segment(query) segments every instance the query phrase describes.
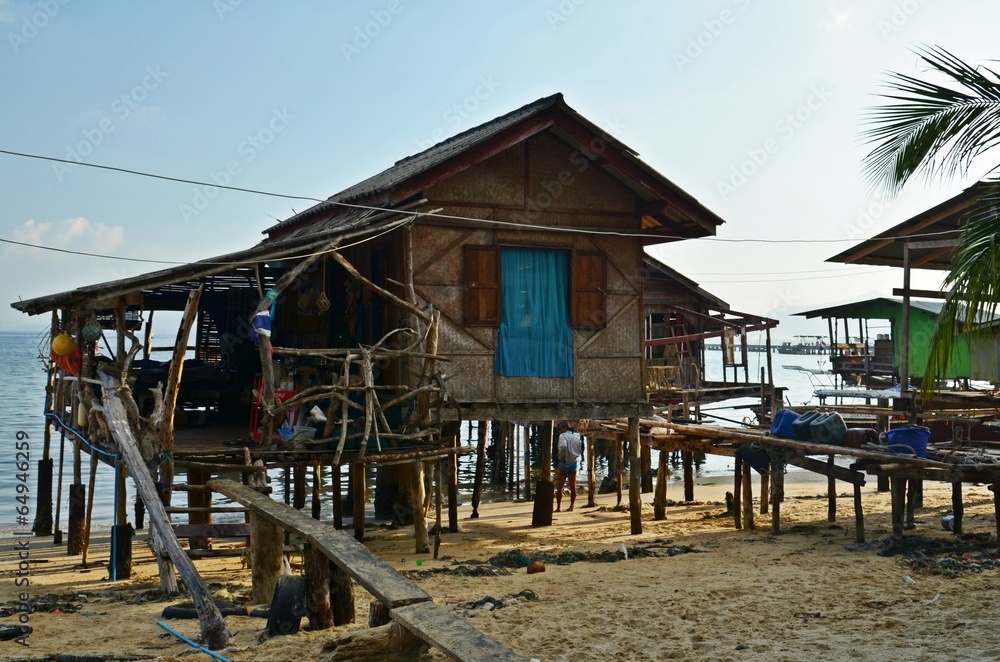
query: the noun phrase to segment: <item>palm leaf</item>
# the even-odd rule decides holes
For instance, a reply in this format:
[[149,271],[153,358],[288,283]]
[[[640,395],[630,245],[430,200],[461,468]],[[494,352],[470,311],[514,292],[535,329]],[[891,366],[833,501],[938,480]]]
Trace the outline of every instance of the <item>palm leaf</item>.
[[878,143],[863,160],[864,175],[869,185],[890,194],[897,193],[917,172],[924,172],[929,178],[965,174],[976,158],[1000,143],[1000,77],[991,69],[970,66],[941,47],[918,48],[917,54],[931,69],[947,78],[949,85],[941,85],[902,74],[891,74],[887,83],[892,92],[880,96],[894,102],[871,109],[863,121],[872,126],[861,134],[869,142]]

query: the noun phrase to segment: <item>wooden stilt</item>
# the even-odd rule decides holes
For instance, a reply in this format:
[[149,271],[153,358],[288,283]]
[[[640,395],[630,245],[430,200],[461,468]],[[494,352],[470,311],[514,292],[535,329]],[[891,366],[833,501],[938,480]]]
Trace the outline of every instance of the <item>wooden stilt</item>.
[[596,474],[596,467],[595,444],[593,437],[587,435],[586,440],[587,453],[588,473],[587,481],[588,483],[588,499],[586,507],[596,507],[595,497],[597,489]]
[[742,500],[743,472],[744,463],[740,460],[736,458],[734,470],[733,507],[734,525],[737,530],[741,530],[743,526],[742,518],[743,514]]
[[313,478],[311,500],[311,514],[314,519],[321,519],[322,506],[321,503],[321,490],[322,486],[321,465],[317,463],[313,465]]
[[689,502],[694,500],[694,483],[693,460],[693,453],[689,451],[682,451],[681,455],[683,467],[684,485],[684,499]]
[[342,467],[338,464],[331,464],[333,500],[333,519],[335,529],[339,530],[343,528],[343,504],[342,481]]
[[126,485],[125,471],[122,467],[117,473],[117,489],[119,493],[118,504],[113,531],[113,538],[116,542],[115,549],[115,562],[116,572],[115,579],[119,581],[130,578],[132,570],[132,539],[133,531],[127,520]]
[[334,623],[330,597],[330,572],[331,562],[322,551],[314,548],[311,544],[307,544],[303,554],[304,568],[307,590],[307,602],[310,627],[313,631],[332,628]]
[[[188,515],[189,523],[206,526],[212,524],[211,501],[211,493],[206,490],[199,489],[187,492],[188,507],[199,509],[190,511]],[[199,488],[204,487],[207,481],[211,479],[211,473],[207,470],[199,468],[188,468],[188,484]],[[189,537],[189,548],[193,550],[204,550],[211,549],[211,539],[203,536]]]
[[954,518],[952,528],[954,535],[961,536],[963,532],[964,504],[962,496],[962,482],[954,482],[952,485],[952,506]]
[[92,522],[92,517],[94,497],[94,493],[98,460],[96,451],[90,450],[90,469],[87,494],[87,498],[82,555],[82,564],[84,568],[88,567],[88,560],[89,546]]
[[293,508],[300,510],[304,509],[306,498],[306,464],[298,463],[293,466]]
[[624,444],[622,439],[618,437],[615,442],[616,462],[615,461],[617,494],[617,505],[621,505],[623,498],[624,461]]
[[353,584],[350,576],[338,566],[331,562],[329,566],[330,580],[330,599],[334,626],[346,625],[355,621],[355,604]]
[[[459,533],[458,512],[459,503],[457,454],[454,454],[441,461],[446,469],[447,488],[448,498],[448,513],[449,531],[452,533]],[[458,438],[456,434],[453,440],[453,446],[457,448],[458,442]],[[512,469],[515,464],[512,453],[510,465]],[[512,424],[511,429],[512,443],[514,426]],[[513,442],[511,446],[513,449]]]
[[69,524],[67,542],[67,555],[76,555],[81,554],[84,548],[85,529],[86,487],[80,483],[70,484],[69,499]]
[[861,485],[856,482],[853,484],[854,490],[854,504],[856,535],[856,542],[861,543],[865,543],[864,518],[861,497]]
[[641,448],[640,460],[641,472],[640,476],[641,480],[641,489],[643,493],[648,493],[653,491],[652,469],[651,460],[651,447],[647,445],[642,445]]
[[252,587],[252,603],[257,604],[270,604],[279,577],[282,572],[283,542],[282,529],[252,508],[249,515],[250,521],[250,536]]
[[829,455],[827,460],[828,474],[828,522],[836,522],[837,503],[836,486],[836,480],[833,474],[834,461],[835,459],[834,455]]
[[445,478],[446,469],[444,461],[439,462],[435,472],[435,504],[436,518],[433,556],[434,560],[438,558],[441,539],[442,527],[442,482]]
[[772,531],[775,535],[780,533],[780,518],[781,502],[783,498],[784,484],[784,466],[783,462],[776,460],[772,460],[770,467],[771,499]]
[[413,467],[411,479],[411,501],[413,505],[414,534],[415,542],[415,553],[427,553],[429,549],[429,543],[424,506],[425,497],[424,490],[424,466],[422,461],[418,459],[413,461]]
[[907,479],[907,497],[905,501],[905,515],[904,530],[912,530],[915,528],[914,513],[916,500],[918,489],[918,485],[922,485],[922,482],[912,478]]
[[361,542],[364,538],[366,499],[366,488],[365,465],[364,461],[359,461],[351,463],[351,469],[353,485],[352,506],[353,504],[353,519],[354,537]]
[[760,513],[764,515],[768,514],[770,495],[769,490],[770,476],[768,472],[761,474],[760,483]]
[[628,441],[630,445],[630,481],[629,500],[631,527],[631,535],[638,535],[642,533],[641,507],[641,475],[642,469],[639,419],[636,415],[628,418]]
[[523,448],[524,474],[524,499],[528,501],[532,500],[532,477],[530,433],[530,426],[526,425],[522,428]]
[[666,519],[667,479],[668,474],[667,461],[667,451],[661,450],[657,452],[659,457],[654,500],[654,520],[660,521]]
[[480,516],[478,510],[481,499],[483,482],[485,470],[485,459],[487,439],[487,428],[486,421],[478,421],[477,455],[472,500],[472,511],[471,518],[475,519]]
[[755,529],[752,493],[752,483],[751,468],[749,463],[743,462],[743,475],[742,479],[743,497],[743,522],[745,528],[751,530]]
[[906,479],[893,477],[890,481],[891,498],[892,535],[894,540],[901,541],[903,534],[904,503],[905,499]]
[[546,421],[538,424],[538,437],[541,453],[539,472],[534,497],[532,519],[532,526],[536,527],[543,526],[551,526],[553,519],[554,497],[554,486],[551,478],[553,421]]

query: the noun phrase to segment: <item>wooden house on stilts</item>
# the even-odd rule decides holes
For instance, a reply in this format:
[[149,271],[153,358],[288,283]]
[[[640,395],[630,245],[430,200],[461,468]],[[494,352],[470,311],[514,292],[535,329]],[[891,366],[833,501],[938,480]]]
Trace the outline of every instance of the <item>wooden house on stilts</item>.
[[[98,370],[112,373],[127,386],[113,391],[126,400],[130,424],[161,484],[161,497],[169,506],[171,488],[188,492],[188,506],[168,509],[189,514],[192,527],[183,530],[194,546],[206,547],[212,496],[205,484],[212,474],[234,467],[249,477],[259,472],[250,462],[289,468],[289,499],[296,508],[306,507],[307,473],[313,472],[313,514],[319,517],[319,468],[332,466],[334,523],[344,523],[340,466],[348,464],[355,536],[363,538],[370,467],[376,467],[376,512],[415,520],[418,549],[427,549],[425,468],[434,467],[449,506],[447,527],[457,531],[457,454],[460,421],[535,422],[541,432],[540,494],[552,494],[548,470],[553,420],[627,417],[634,452],[638,454],[639,418],[651,409],[647,396],[647,326],[645,245],[713,235],[723,220],[638,158],[637,153],[570,108],[558,94],[534,102],[423,151],[268,229],[264,241],[247,250],[147,274],[11,304],[28,315],[51,314],[53,338],[67,333],[76,346],[53,362],[46,439],[69,436],[79,466],[80,452],[115,452],[113,433],[98,413],[110,390],[97,386]],[[148,329],[156,310],[185,311],[172,361],[153,361]],[[51,492],[39,495],[39,532],[51,532]],[[180,444],[184,421],[206,424],[197,442]],[[536,501],[536,524],[551,524],[552,499]],[[736,324],[721,314],[725,329],[768,325],[762,317]],[[246,448],[227,448],[236,431],[251,439]],[[174,480],[175,467],[186,470],[188,485]],[[78,471],[73,481],[81,500],[86,492]],[[69,528],[79,533],[85,526],[76,514]]]

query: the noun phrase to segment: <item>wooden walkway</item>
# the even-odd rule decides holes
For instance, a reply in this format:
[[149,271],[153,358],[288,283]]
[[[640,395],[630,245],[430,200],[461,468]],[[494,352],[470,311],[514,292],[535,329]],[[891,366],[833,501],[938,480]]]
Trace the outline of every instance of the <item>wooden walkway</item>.
[[418,638],[438,648],[450,658],[459,661],[526,660],[455,615],[432,602],[431,596],[351,536],[282,503],[277,502],[242,484],[229,480],[213,480],[208,483],[210,488],[246,506],[283,530],[295,533],[306,538],[315,550],[319,550],[336,565],[389,609],[390,617]]

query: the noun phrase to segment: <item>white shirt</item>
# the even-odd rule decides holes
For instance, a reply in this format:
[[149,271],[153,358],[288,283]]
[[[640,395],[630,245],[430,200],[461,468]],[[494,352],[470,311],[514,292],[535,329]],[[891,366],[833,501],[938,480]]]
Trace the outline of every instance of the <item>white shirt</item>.
[[557,455],[559,460],[562,464],[569,465],[576,461],[582,454],[582,441],[580,435],[572,430],[568,430],[559,435],[557,447],[558,451]]

